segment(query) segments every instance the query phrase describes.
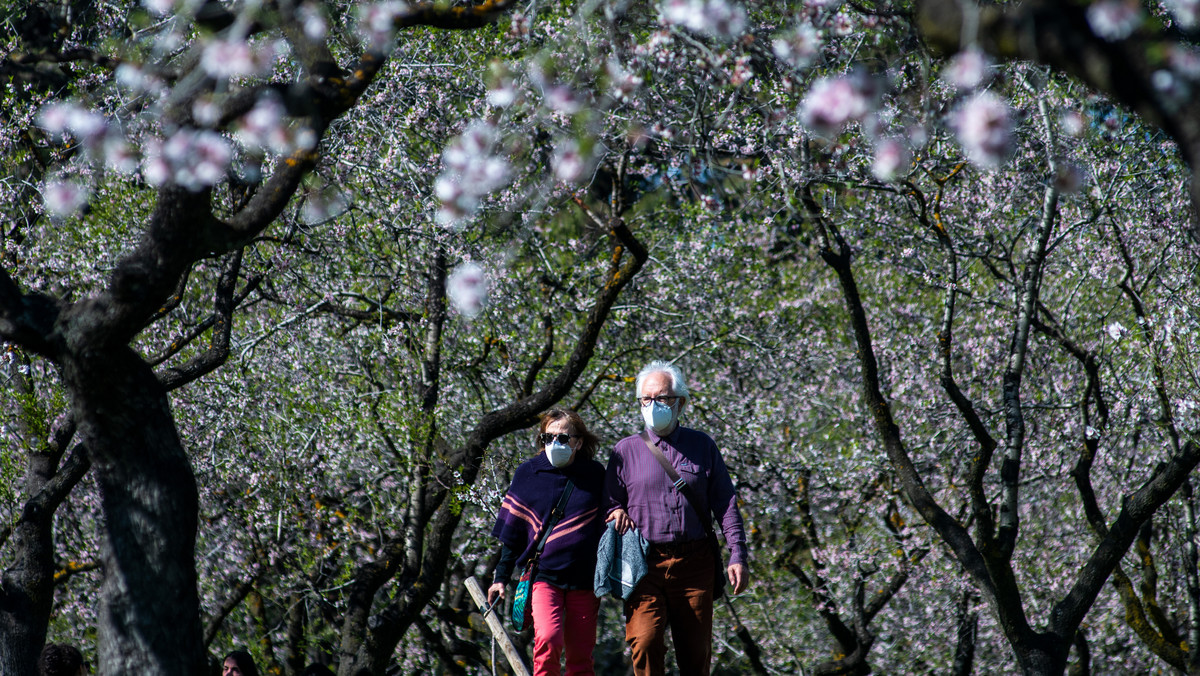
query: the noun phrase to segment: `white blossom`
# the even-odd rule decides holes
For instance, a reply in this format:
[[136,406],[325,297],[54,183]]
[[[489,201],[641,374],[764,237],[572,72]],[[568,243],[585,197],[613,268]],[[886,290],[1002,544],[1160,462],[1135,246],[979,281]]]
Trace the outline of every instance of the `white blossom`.
[[977,94],[966,101],[953,115],[951,123],[969,160],[981,167],[990,169],[998,167],[1008,155],[1011,144],[1012,124],[1008,105],[993,93],[985,91]]
[[723,0],[666,0],[660,8],[663,23],[678,25],[700,34],[729,39],[740,35],[746,30],[747,18],[745,10],[739,5]]
[[1115,41],[1129,37],[1141,23],[1144,17],[1142,10],[1136,0],[1100,0],[1088,6],[1086,15],[1089,25],[1095,34],[1108,41]]
[[488,280],[483,268],[474,262],[465,262],[453,270],[447,280],[447,295],[453,306],[460,314],[469,319],[476,317],[485,308],[488,297]]
[[942,73],[943,78],[948,82],[958,88],[964,90],[975,89],[986,81],[991,63],[987,56],[977,49],[968,49],[957,54],[951,59]]
[[895,139],[885,139],[876,146],[872,169],[873,175],[881,181],[889,182],[895,180],[898,174],[908,165],[910,157],[909,151],[902,143]]
[[43,200],[47,212],[62,217],[72,216],[81,210],[87,203],[90,196],[89,190],[82,185],[73,181],[56,179],[47,182],[43,187]]

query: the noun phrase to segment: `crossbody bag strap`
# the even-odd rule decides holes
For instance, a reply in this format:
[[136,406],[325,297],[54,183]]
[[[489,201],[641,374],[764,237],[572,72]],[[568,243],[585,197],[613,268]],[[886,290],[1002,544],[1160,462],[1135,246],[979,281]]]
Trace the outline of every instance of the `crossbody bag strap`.
[[698,507],[698,502],[691,487],[686,483],[667,459],[659,447],[650,441],[648,433],[643,431],[639,436],[666,473],[676,491],[683,495],[685,499],[699,518],[707,536],[712,534],[711,517],[705,519]]
[[565,512],[565,507],[574,487],[573,483],[569,478],[560,498],[543,525],[542,531],[538,536],[534,559],[538,559],[546,543],[547,537],[557,522],[561,519]]

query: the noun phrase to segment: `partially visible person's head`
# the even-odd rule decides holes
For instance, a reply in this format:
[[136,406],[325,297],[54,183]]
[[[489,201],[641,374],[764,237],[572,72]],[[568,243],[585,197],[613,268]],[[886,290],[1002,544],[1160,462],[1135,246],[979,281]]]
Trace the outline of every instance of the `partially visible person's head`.
[[248,652],[241,650],[234,650],[226,655],[224,659],[221,672],[222,676],[260,676],[253,658]]
[[[575,459],[583,458],[588,460],[593,459],[599,440],[595,434],[589,431],[581,416],[573,410],[554,408],[542,414],[538,429],[539,437],[546,433],[565,433],[573,436],[572,446],[575,450]],[[539,438],[534,442],[539,448],[545,445]],[[580,445],[576,448],[573,444],[577,439]]]
[[85,673],[83,658],[81,652],[71,645],[51,643],[44,646],[38,661],[39,676],[78,676]]

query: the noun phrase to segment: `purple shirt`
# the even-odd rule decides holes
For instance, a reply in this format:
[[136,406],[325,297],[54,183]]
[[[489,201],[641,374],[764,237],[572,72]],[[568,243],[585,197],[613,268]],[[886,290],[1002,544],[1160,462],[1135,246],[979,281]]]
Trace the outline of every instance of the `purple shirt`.
[[700,503],[693,508],[685,497],[675,489],[666,473],[639,435],[626,437],[617,443],[609,459],[606,478],[607,513],[623,507],[644,538],[651,543],[683,542],[704,538],[705,529],[697,514],[697,509],[717,519],[731,553],[730,564],[746,563],[747,557],[743,520],[736,503],[736,492],[716,443],[702,432],[679,426],[664,438],[647,429],[651,442],[657,444],[679,475],[689,486]]

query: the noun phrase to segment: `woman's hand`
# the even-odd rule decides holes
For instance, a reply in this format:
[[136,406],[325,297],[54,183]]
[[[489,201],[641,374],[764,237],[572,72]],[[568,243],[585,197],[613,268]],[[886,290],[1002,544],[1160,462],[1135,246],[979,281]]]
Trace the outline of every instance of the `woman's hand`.
[[490,607],[495,604],[497,599],[504,597],[506,585],[502,582],[495,582],[487,589],[487,600]]
[[622,535],[635,525],[634,524],[624,509],[618,508],[610,513],[605,522],[614,522],[615,527],[618,534]]

